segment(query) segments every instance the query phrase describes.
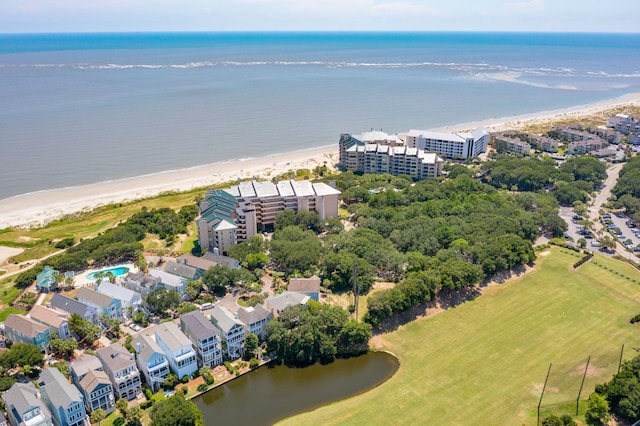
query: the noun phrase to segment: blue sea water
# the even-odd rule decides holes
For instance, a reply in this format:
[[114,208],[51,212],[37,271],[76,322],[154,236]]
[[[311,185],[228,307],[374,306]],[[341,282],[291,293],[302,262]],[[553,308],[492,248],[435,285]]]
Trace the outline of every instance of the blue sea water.
[[335,143],[341,131],[358,133],[373,128],[393,132],[440,126],[581,105],[640,91],[640,34],[448,33],[103,33],[99,34],[0,34],[0,199],[22,193],[98,182],[229,160],[286,152]]

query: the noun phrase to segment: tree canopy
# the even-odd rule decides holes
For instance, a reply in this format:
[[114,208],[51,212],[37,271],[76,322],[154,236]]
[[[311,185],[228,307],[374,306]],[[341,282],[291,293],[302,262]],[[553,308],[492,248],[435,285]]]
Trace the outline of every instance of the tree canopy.
[[340,307],[323,304],[312,301],[306,306],[297,305],[286,308],[281,312],[279,317],[267,323],[267,349],[276,354],[285,364],[300,366],[312,364],[319,360],[323,362],[330,362],[337,356],[344,356],[368,350],[368,341],[371,336],[371,326],[365,323],[357,323],[348,319],[348,313]]
[[195,404],[191,400],[186,400],[181,393],[177,393],[166,399],[156,402],[153,406],[150,414],[151,422],[151,426],[204,426],[204,421],[202,415]]

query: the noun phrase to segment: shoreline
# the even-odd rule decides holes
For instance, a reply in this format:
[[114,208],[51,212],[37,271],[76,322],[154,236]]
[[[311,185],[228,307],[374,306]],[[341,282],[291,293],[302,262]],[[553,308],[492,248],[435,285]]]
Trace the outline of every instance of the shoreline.
[[[337,160],[338,147],[336,143],[288,153],[279,153],[260,157],[229,160],[182,169],[165,171],[128,178],[105,181],[86,185],[44,190],[17,195],[0,200],[0,229],[15,227],[34,227],[43,225],[68,214],[89,210],[112,203],[127,202],[156,196],[163,192],[174,191],[185,191],[252,177],[267,178],[299,169],[312,169],[325,163],[332,168]],[[455,132],[477,127],[484,127],[491,132],[520,129],[532,124],[549,124],[560,119],[584,117],[615,108],[627,106],[640,106],[640,93],[630,93],[620,97],[594,103],[508,117],[485,119],[438,128],[432,130],[446,132]]]

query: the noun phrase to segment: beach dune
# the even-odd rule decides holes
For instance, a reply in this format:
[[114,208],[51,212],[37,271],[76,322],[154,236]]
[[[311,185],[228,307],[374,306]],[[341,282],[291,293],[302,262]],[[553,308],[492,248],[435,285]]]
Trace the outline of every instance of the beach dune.
[[[40,191],[7,198],[0,200],[0,229],[11,227],[27,227],[38,226],[65,215],[113,203],[130,201],[151,197],[166,191],[183,191],[252,177],[269,178],[299,169],[312,169],[325,163],[332,168],[337,160],[338,149],[336,136],[336,143],[307,150],[261,157],[221,162],[184,169],[164,172],[123,179],[67,188]],[[520,129],[528,125],[549,123],[569,117],[577,119],[583,116],[589,116],[615,108],[627,106],[640,106],[640,93],[633,93],[615,99],[563,109],[454,125],[435,130],[450,132],[467,130],[480,126],[485,127],[490,131],[499,131]],[[361,129],[344,129],[357,132]]]

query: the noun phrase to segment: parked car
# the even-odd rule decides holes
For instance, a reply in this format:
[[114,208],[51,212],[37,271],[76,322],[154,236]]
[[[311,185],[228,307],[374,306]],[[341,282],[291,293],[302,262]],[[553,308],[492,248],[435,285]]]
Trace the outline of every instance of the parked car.
[[597,241],[592,241],[591,244],[592,247],[601,247],[601,244]]
[[140,325],[139,325],[135,323],[133,323],[128,326],[134,331],[137,332],[143,329],[142,328]]

